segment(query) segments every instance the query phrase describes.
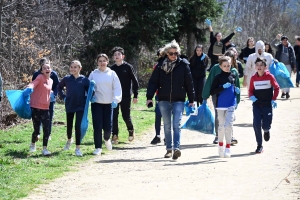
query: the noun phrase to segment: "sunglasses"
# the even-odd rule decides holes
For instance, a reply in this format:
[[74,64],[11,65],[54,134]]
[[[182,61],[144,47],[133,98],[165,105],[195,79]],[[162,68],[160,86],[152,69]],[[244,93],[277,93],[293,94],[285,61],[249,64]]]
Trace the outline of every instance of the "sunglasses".
[[176,56],[180,54],[177,52],[170,52],[167,54],[171,56],[175,55]]

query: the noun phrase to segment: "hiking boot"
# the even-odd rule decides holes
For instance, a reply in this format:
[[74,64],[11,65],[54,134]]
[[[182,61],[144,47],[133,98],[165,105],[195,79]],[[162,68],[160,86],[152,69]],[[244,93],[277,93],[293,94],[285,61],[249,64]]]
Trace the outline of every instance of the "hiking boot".
[[218,144],[218,136],[216,136],[213,142],[213,144]]
[[75,153],[76,156],[81,157],[83,156],[82,151],[81,153],[80,149],[76,148]]
[[225,148],[224,157],[226,158],[230,158],[231,156],[231,152],[230,148]]
[[51,155],[51,151],[50,153],[47,149],[43,149],[42,152],[42,154],[45,156],[47,156]]
[[285,95],[287,94],[283,93],[282,92],[281,98],[285,98]]
[[155,144],[161,143],[161,138],[156,136],[155,136],[151,142],[152,145],[157,145]]
[[237,138],[236,140],[233,136],[231,140],[231,145],[234,145],[238,143]]
[[270,137],[270,132],[268,131],[263,133],[265,134],[263,135],[264,139],[266,142],[269,141]]
[[99,155],[100,154],[101,156],[102,149],[101,148],[97,148],[93,153],[95,155]]
[[286,99],[289,99],[290,97],[289,93],[286,93]]
[[36,145],[35,144],[31,144],[30,147],[29,153],[30,152],[35,152],[36,150]]
[[172,150],[167,150],[166,155],[165,153],[164,158],[171,158],[172,156]]
[[114,144],[118,144],[119,143],[118,136],[117,135],[114,135],[113,134],[112,139],[111,143]]
[[129,130],[129,134],[128,141],[131,142],[134,140],[134,130]]
[[105,143],[105,147],[106,145],[107,150],[111,151],[112,149],[112,144],[110,139],[106,141],[104,139]]
[[259,154],[263,152],[263,146],[259,145],[258,144],[256,151],[255,149],[255,153]]
[[218,146],[218,151],[220,158],[224,158],[224,147],[222,146]]
[[177,160],[181,155],[181,151],[179,149],[175,149],[173,155],[172,159],[175,160]]

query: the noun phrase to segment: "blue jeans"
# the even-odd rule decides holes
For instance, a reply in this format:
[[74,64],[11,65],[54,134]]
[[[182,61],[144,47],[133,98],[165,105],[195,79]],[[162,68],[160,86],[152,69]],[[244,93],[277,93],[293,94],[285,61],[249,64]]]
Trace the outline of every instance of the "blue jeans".
[[158,102],[158,98],[159,97],[155,96],[156,103],[155,106],[155,126],[156,136],[160,135],[161,125],[161,120],[162,116],[158,105],[159,100]]
[[[166,145],[166,149],[169,150],[173,150],[180,149],[180,144],[181,130],[180,125],[181,127],[181,121],[184,108],[184,102],[177,102],[159,101],[158,105],[162,115],[164,123],[164,128]],[[172,134],[171,129],[172,125],[172,121],[173,121],[173,145],[172,142]],[[172,120],[172,115],[173,115],[173,119]]]

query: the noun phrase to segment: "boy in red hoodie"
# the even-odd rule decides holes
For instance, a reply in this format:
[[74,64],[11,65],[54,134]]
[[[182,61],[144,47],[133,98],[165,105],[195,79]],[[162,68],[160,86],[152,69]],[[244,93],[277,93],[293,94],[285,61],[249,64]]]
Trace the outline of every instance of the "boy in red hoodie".
[[279,91],[279,86],[273,75],[267,70],[266,66],[266,59],[258,57],[255,62],[255,69],[257,72],[252,76],[250,80],[249,93],[249,97],[253,104],[253,126],[255,133],[257,144],[257,148],[255,152],[258,153],[263,153],[262,138],[262,133],[261,128],[264,132],[264,140],[269,142],[270,136],[270,131],[272,120],[272,108],[276,108],[277,104],[275,101],[278,95]]

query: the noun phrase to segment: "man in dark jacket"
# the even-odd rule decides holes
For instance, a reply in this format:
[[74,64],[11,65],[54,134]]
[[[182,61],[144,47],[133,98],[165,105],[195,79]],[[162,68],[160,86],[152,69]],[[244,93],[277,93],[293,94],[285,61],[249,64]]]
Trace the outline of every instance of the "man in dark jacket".
[[[194,92],[193,83],[188,60],[179,58],[180,48],[178,44],[175,40],[165,46],[161,51],[161,58],[158,63],[157,66],[153,72],[148,84],[147,93],[147,104],[152,103],[152,99],[157,89],[158,90],[159,108],[163,117],[164,125],[165,138],[167,153],[165,154],[165,158],[169,158],[172,157],[175,161],[181,156],[180,145],[180,139],[181,133],[180,124],[184,108],[184,104],[185,100],[187,94],[189,102],[189,106],[193,106],[194,96]],[[172,122],[173,121],[173,138],[171,132]],[[174,150],[173,157],[172,156],[172,150]],[[173,114],[173,120],[171,119]]]

